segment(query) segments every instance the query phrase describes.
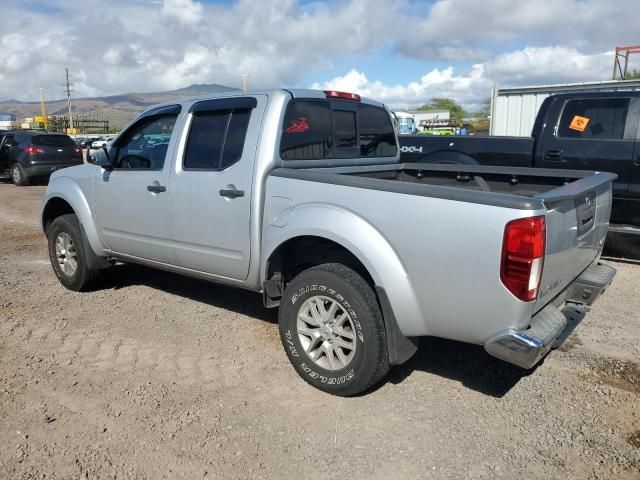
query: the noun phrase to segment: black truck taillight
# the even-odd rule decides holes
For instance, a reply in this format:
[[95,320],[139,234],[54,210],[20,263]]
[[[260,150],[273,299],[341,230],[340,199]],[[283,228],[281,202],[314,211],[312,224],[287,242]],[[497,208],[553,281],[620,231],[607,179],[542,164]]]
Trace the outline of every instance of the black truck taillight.
[[537,298],[543,267],[545,251],[545,239],[546,233],[544,216],[537,216],[514,220],[508,223],[505,228],[502,250],[501,269],[501,279],[506,288],[519,299],[526,302],[531,301]]

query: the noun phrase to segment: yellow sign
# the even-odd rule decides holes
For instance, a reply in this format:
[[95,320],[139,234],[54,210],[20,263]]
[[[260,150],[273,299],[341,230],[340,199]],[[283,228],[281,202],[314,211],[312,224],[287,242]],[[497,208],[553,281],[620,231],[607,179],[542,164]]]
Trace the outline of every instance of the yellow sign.
[[34,118],[34,122],[39,123],[45,123],[46,121],[46,117],[39,115],[41,116],[35,116]]
[[572,120],[570,126],[569,124],[569,129],[580,132],[581,134],[585,130],[590,120],[589,118],[580,116],[579,115],[575,115]]
[[67,128],[66,131],[67,134],[71,135],[75,135],[77,134],[77,130],[76,128],[70,129],[72,128]]

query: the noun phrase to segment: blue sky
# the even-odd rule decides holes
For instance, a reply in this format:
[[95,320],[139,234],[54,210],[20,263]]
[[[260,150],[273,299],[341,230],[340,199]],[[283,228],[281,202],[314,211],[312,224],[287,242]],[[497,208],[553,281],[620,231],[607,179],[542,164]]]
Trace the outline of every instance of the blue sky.
[[[616,45],[640,43],[637,27],[637,0],[531,0],[523,3],[510,0],[345,0],[341,1],[255,0],[220,1],[206,0],[73,0],[3,0],[3,17],[16,19],[0,26],[0,99],[36,100],[40,86],[51,97],[60,97],[64,67],[70,68],[78,97],[179,88],[195,83],[217,83],[239,87],[241,74],[248,74],[250,87],[326,87],[347,89],[397,105],[417,105],[439,95],[453,98],[473,109],[489,96],[493,85],[506,86],[606,80],[611,76],[612,53]],[[631,63],[640,69],[640,58]]]

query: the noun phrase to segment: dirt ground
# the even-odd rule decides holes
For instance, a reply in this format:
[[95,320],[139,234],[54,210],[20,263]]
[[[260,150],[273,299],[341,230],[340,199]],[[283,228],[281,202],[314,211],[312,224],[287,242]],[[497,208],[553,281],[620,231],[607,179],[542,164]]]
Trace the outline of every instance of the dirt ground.
[[44,186],[18,188],[0,181],[0,479],[139,478],[399,478],[640,479],[640,271],[638,240],[617,240],[606,261],[619,270],[615,282],[561,349],[554,351],[535,371],[527,372],[492,359],[480,347],[427,338],[411,362],[393,369],[386,383],[364,396],[347,399],[329,396],[308,386],[290,367],[278,339],[275,311],[263,310],[259,295],[133,266],[121,266],[109,271],[98,290],[88,293],[68,292],[58,283],[48,263],[45,240],[36,218]]

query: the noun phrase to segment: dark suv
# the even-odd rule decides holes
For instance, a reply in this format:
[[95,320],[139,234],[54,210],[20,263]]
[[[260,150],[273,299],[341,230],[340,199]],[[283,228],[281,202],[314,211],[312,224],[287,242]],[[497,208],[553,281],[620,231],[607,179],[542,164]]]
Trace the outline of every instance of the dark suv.
[[52,172],[69,166],[78,165],[83,163],[82,149],[67,135],[54,133],[30,131],[8,131],[0,133],[0,173],[9,173],[14,184],[20,186],[28,185],[33,178],[48,178]]

